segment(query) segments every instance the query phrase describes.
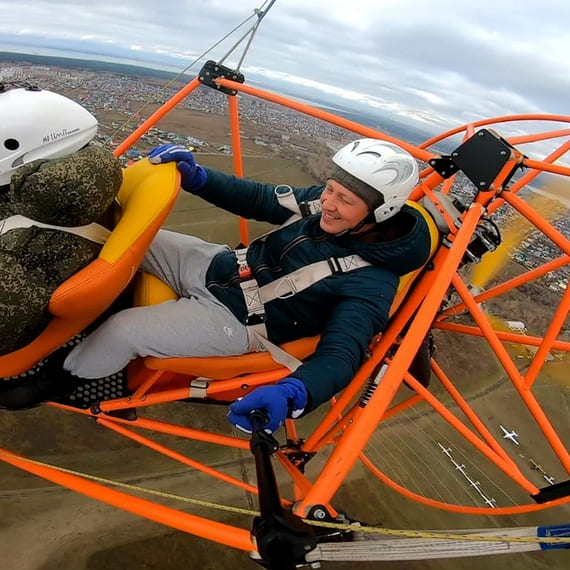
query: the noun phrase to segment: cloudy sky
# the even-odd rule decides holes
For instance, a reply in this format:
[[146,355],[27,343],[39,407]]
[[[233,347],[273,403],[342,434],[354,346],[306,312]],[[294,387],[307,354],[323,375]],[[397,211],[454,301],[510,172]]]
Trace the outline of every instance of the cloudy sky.
[[[570,114],[570,3],[565,0],[474,0],[277,0],[261,24],[243,67],[247,78],[269,78],[293,89],[309,86],[316,93],[354,105],[364,103],[401,120],[417,119],[429,130],[441,130],[485,117],[518,113]],[[14,0],[0,2],[0,51],[39,51],[45,49],[146,63],[164,63],[180,70],[260,7],[269,5],[261,0],[73,0],[60,1]],[[226,41],[208,57],[219,60],[234,42]],[[235,66],[237,58],[228,61]]]

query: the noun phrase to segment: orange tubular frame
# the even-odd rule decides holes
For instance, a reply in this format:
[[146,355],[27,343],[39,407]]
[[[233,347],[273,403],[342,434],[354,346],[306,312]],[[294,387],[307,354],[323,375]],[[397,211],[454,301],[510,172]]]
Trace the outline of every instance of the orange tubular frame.
[[[545,171],[568,177],[570,169],[553,163],[570,149],[568,140],[542,162],[524,157],[524,163],[530,170],[508,189],[480,192],[462,217],[459,230],[449,220],[450,232],[444,246],[440,247],[427,270],[423,272],[348,387],[333,401],[330,409],[316,428],[303,439],[298,437],[293,422],[287,421],[287,444],[275,455],[294,484],[294,513],[306,517],[313,505],[323,505],[333,517],[336,513],[331,503],[338,488],[344,483],[356,461],[360,460],[383,482],[409,498],[434,507],[461,513],[514,515],[568,503],[569,496],[544,503],[494,509],[446,503],[418,495],[391,480],[365,457],[364,449],[380,422],[425,401],[479,451],[528,493],[534,495],[540,490],[524,477],[513,461],[470,407],[450,378],[434,360],[431,364],[435,374],[473,426],[473,430],[454,415],[434,396],[417,382],[407,371],[423,339],[430,329],[480,336],[488,342],[566,471],[570,474],[570,455],[531,391],[549,350],[570,351],[570,343],[557,339],[570,308],[570,288],[564,293],[544,338],[512,334],[493,330],[478,305],[482,301],[497,297],[531,280],[570,263],[570,241],[516,195],[519,189]],[[197,387],[180,371],[143,369],[143,379],[132,396],[100,403],[98,409],[83,411],[59,404],[50,405],[96,418],[100,425],[240,489],[256,493],[255,487],[180,454],[131,430],[137,428],[242,450],[249,449],[249,442],[244,439],[138,417],[131,421],[110,413],[130,408],[138,408],[192,397],[228,401],[260,385],[271,383],[287,375],[288,370],[282,368],[271,371],[240,375],[210,382],[204,387]],[[474,297],[458,273],[458,268],[482,216],[493,212],[503,204],[510,204],[562,250],[563,255]],[[255,550],[248,530],[219,523],[134,497],[44,465],[40,466],[5,450],[0,450],[0,459],[25,470],[94,498],[166,525],[243,550]],[[515,121],[534,120],[570,123],[570,117],[554,115],[521,115],[484,120],[451,130],[429,140],[417,147],[376,130],[288,98],[225,79],[217,79],[219,85],[284,106],[367,137],[379,138],[402,146],[420,160],[427,162],[435,156],[429,147],[456,134],[464,133],[464,141],[472,137],[477,128]],[[159,109],[116,149],[115,154],[120,155],[174,106],[199,85],[197,77]],[[228,99],[234,169],[238,177],[243,175],[239,121],[238,96],[230,95]],[[421,182],[411,198],[433,197],[436,189],[448,193],[453,180],[445,180],[429,166],[421,173]],[[503,344],[505,340],[538,347],[535,357],[523,378]],[[335,446],[328,460],[313,482],[305,477],[299,455],[311,456],[327,445]],[[511,144],[521,144],[570,136],[570,128],[511,138]],[[364,386],[387,361],[389,365],[368,402],[354,402]],[[392,401],[404,381],[416,391],[416,395],[397,405]],[[444,310],[440,306],[451,285],[459,295],[462,302]],[[466,310],[471,313],[477,325],[469,326],[447,321],[453,316]],[[240,219],[240,240],[248,243],[247,224]],[[282,503],[291,509],[293,502],[285,499]],[[165,379],[169,381],[168,388],[160,388]],[[505,166],[499,177],[509,175]],[[388,351],[394,347],[398,349],[390,357]]]

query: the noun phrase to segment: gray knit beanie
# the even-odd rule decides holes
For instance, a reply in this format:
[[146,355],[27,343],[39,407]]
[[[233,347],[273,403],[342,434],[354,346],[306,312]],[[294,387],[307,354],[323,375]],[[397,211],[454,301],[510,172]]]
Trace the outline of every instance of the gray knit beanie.
[[371,212],[384,203],[384,198],[381,192],[373,188],[373,187],[357,178],[337,165],[334,165],[332,170],[328,176],[328,179],[334,180],[351,191],[365,202]]

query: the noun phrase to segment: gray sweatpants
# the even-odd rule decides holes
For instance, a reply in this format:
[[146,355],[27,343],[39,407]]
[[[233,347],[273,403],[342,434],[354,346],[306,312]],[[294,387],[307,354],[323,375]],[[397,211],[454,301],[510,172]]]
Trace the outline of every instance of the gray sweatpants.
[[124,368],[129,361],[139,356],[177,357],[236,355],[248,352],[249,345],[246,327],[238,321],[228,308],[216,299],[205,287],[206,270],[215,254],[230,248],[221,245],[208,243],[198,238],[168,231],[160,230],[141,264],[141,269],[156,276],[168,284],[181,298],[156,305],[126,309],[112,316],[71,351],[63,366],[74,375],[85,378],[99,378],[113,374]]

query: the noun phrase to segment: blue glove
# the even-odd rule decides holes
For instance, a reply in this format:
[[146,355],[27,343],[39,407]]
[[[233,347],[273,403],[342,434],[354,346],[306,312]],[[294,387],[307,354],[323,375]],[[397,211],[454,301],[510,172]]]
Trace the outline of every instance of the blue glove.
[[269,421],[264,429],[267,433],[271,433],[279,428],[284,422],[287,417],[296,418],[303,412],[307,404],[307,391],[303,382],[296,378],[287,377],[273,385],[259,387],[244,397],[239,399],[230,405],[230,411],[228,415],[228,420],[239,429],[247,433],[251,433],[253,429],[250,415],[252,411],[257,410],[263,413],[269,417]]
[[200,190],[205,184],[207,180],[207,173],[205,169],[196,163],[192,152],[183,146],[170,143],[153,148],[148,155],[150,163],[157,164],[177,161],[177,168],[181,174],[181,185],[184,190],[190,192],[194,192]]

